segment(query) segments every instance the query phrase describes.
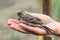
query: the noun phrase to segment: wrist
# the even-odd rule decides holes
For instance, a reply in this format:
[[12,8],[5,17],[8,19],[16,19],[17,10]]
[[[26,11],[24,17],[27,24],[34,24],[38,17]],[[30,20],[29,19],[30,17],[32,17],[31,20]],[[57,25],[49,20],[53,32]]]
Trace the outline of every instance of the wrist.
[[54,34],[59,35],[60,35],[60,23],[53,20],[48,24],[46,26],[48,27],[53,30],[54,30]]
[[60,23],[55,21],[56,26],[57,30],[56,29],[55,33],[60,36]]
[[58,35],[60,35],[60,23],[58,22],[57,26],[58,24],[57,28],[58,27],[56,32],[57,32]]

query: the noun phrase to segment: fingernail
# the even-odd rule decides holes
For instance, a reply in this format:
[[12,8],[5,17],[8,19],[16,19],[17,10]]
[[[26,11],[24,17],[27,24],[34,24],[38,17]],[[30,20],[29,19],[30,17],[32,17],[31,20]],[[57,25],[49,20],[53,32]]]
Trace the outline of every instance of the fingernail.
[[7,21],[7,24],[11,24],[13,22]]
[[12,27],[14,27],[14,25],[9,26]]

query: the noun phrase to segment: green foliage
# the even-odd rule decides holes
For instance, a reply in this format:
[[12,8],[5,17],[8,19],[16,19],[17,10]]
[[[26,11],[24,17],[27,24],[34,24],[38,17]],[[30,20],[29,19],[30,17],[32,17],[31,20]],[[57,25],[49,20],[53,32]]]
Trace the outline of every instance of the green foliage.
[[56,21],[60,21],[60,0],[56,1],[58,0],[52,0],[52,4],[53,2],[52,7],[52,13],[53,19],[58,20]]
[[11,36],[11,40],[20,40],[21,38],[20,32],[19,34],[17,31],[12,30],[10,34]]

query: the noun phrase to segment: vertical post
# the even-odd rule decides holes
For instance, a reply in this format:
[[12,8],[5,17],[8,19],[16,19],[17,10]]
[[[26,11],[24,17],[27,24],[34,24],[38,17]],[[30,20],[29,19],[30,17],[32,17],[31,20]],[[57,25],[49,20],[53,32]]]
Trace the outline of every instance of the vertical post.
[[43,0],[42,4],[43,6],[43,14],[45,14],[51,16],[51,8],[52,10],[51,6],[51,2],[52,4],[51,0]]
[[[44,0],[42,1],[43,9],[43,14],[45,14],[51,17],[51,8],[52,10],[51,5],[51,0]],[[45,36],[47,35],[43,36],[43,40],[52,40],[52,36],[51,35]]]

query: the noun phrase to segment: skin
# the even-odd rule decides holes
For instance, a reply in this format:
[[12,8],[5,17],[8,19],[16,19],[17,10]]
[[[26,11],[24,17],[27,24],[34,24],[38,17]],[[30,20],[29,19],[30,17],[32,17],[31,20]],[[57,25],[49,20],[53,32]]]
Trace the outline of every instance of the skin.
[[[36,27],[32,27],[24,24],[18,21],[19,20],[12,19],[8,19],[7,22],[6,22],[9,27],[19,32],[21,32],[27,34],[31,34],[33,33],[29,32],[30,31],[33,31],[31,32],[35,33],[39,35],[43,35],[48,33],[44,30],[44,29]],[[33,13],[34,14],[31,13],[27,13],[29,14],[40,19],[41,19],[41,20],[44,24],[46,26],[50,28],[55,31],[56,34],[59,35],[60,35],[60,26],[59,28],[60,24],[60,23],[57,22],[53,20],[53,19],[46,15]],[[28,31],[27,30],[28,30],[30,30]]]

